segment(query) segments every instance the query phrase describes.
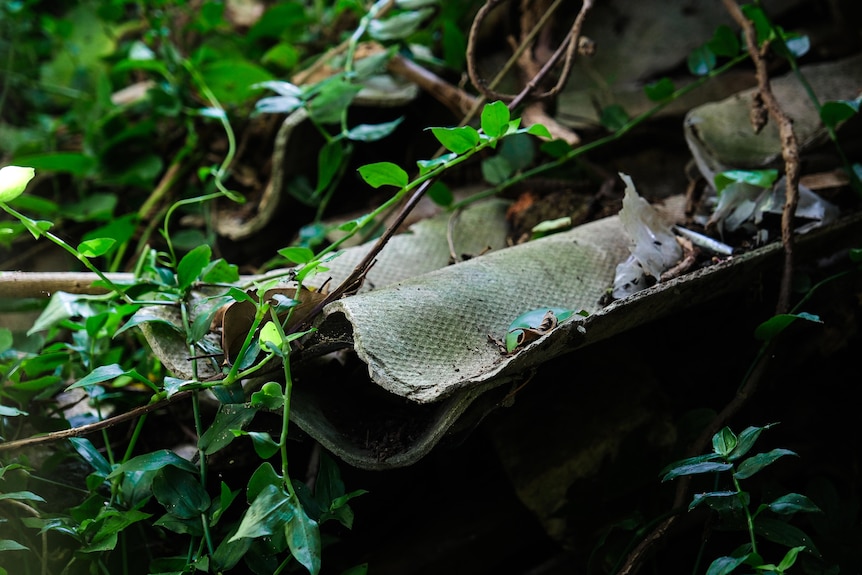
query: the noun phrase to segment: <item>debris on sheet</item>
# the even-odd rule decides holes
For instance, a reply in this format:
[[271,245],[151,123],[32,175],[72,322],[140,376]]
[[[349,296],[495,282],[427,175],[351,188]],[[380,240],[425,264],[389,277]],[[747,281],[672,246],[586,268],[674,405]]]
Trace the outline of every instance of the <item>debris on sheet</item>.
[[670,225],[662,219],[656,210],[643,198],[639,196],[630,177],[621,173],[620,176],[626,185],[623,207],[619,214],[620,220],[624,230],[630,241],[629,248],[631,254],[626,261],[617,266],[612,294],[615,299],[620,299],[644,289],[653,283],[647,277],[653,278],[655,282],[659,281],[663,272],[672,267],[679,261],[683,254]]
[[[738,182],[730,185],[722,191],[718,198],[718,203],[706,226],[714,226],[721,233],[742,230],[755,234],[763,241],[769,240],[759,233],[763,226],[764,216],[769,214],[781,217],[785,201],[786,178],[782,177],[771,189],[766,189],[746,183]],[[799,184],[799,201],[796,212],[796,217],[800,222],[794,231],[798,233],[805,233],[835,220],[839,214],[839,209],[833,204],[824,199],[805,186]]]

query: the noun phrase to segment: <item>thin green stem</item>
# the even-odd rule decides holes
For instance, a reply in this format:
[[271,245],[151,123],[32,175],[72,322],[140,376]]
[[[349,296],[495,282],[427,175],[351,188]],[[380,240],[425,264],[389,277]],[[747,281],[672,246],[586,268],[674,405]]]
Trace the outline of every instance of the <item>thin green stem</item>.
[[[133,303],[133,300],[121,289],[110,280],[102,271],[97,268],[83,255],[63,240],[49,231],[40,231],[40,235],[44,236],[52,242],[60,247],[70,254],[83,264],[88,270],[96,274],[111,290],[115,292],[128,303]],[[23,223],[31,230],[36,223],[31,219],[18,212],[3,202],[0,202],[0,207],[5,211]]]
[[141,433],[147,418],[147,414],[145,412],[138,420],[136,424],[131,437],[129,441],[121,463],[125,463],[130,459]]
[[757,553],[757,545],[754,528],[753,517],[750,511],[749,507],[744,498],[744,493],[742,490],[738,480],[733,473],[731,474],[735,489],[745,514],[748,530],[750,537],[751,547],[752,553]]

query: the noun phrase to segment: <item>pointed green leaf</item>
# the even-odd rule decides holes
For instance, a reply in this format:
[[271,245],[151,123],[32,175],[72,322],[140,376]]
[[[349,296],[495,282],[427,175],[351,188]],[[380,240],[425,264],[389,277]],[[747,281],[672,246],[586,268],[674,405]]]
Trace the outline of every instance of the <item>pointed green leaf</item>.
[[773,169],[766,170],[730,170],[718,173],[714,178],[714,186],[717,192],[719,193],[732,183],[745,183],[764,188],[771,188],[778,176],[778,171]]
[[818,316],[806,313],[801,313],[797,314],[780,314],[773,316],[759,325],[755,330],[754,337],[761,341],[767,341],[772,339],[783,331],[798,319],[802,319],[816,323],[823,323]]
[[313,575],[317,575],[320,571],[321,561],[321,543],[319,527],[315,521],[307,516],[305,512],[295,499],[292,499],[293,514],[285,526],[285,534],[289,548],[294,557],[301,564]]
[[30,550],[26,546],[22,545],[16,541],[8,539],[0,540],[0,552],[8,551],[25,550]]
[[282,483],[282,479],[269,462],[264,462],[256,469],[248,481],[246,491],[246,500],[250,503],[255,500],[264,489],[268,486],[280,487]]
[[9,203],[23,193],[29,183],[35,175],[35,170],[31,167],[5,166],[0,169],[0,203]]
[[855,100],[827,101],[821,106],[820,113],[821,120],[825,126],[834,129],[841,123],[849,119],[859,112],[860,104],[860,98]]
[[761,453],[753,456],[741,462],[738,467],[734,475],[737,479],[746,479],[752,476],[759,471],[773,463],[781,457],[790,455],[797,456],[795,452],[785,449],[777,448],[765,453]]
[[429,160],[418,160],[417,165],[420,169],[420,175],[424,175],[431,171],[439,166],[442,166],[446,164],[457,157],[458,155],[452,152],[450,152]]
[[117,241],[112,238],[97,238],[95,239],[85,240],[78,245],[77,250],[82,256],[89,258],[101,256],[110,251]]
[[777,567],[777,572],[784,573],[788,570],[795,564],[798,554],[807,548],[804,546],[797,546],[788,550]]
[[733,450],[728,454],[727,459],[731,461],[736,461],[748,453],[758,438],[761,432],[777,424],[769,424],[762,427],[750,426],[745,429],[739,434],[737,443]]
[[268,459],[277,453],[280,447],[278,443],[274,441],[268,432],[248,432],[248,434],[252,440],[254,449],[257,455],[262,459]]
[[710,565],[706,575],[727,575],[743,564],[748,559],[748,555],[736,558],[727,556],[716,558]]
[[437,180],[431,186],[427,192],[428,197],[439,206],[446,207],[450,206],[454,200],[454,196],[449,187],[441,181]]
[[88,462],[95,471],[103,477],[107,477],[112,472],[112,467],[105,457],[101,454],[89,440],[85,438],[70,438],[69,440],[73,447],[84,460]]
[[547,127],[541,124],[532,124],[526,131],[527,133],[537,137],[544,138],[551,140],[553,137]]
[[808,551],[819,557],[820,554],[811,539],[804,531],[785,521],[764,516],[758,516],[755,520],[755,534],[775,543],[782,545],[789,548],[800,546],[805,546]]
[[284,490],[272,485],[266,485],[254,500],[244,514],[236,533],[228,540],[232,542],[242,538],[253,538],[271,535],[285,526],[293,518],[294,510],[289,501],[289,495]]
[[213,422],[199,439],[199,448],[203,450],[206,455],[211,455],[228,445],[235,437],[231,429],[241,429],[250,422],[257,410],[240,404],[222,404]]
[[277,253],[292,263],[303,264],[311,261],[314,257],[314,252],[310,249],[306,247],[291,246],[285,248],[279,249]]
[[177,282],[180,289],[185,290],[198,280],[203,270],[210,262],[212,253],[209,245],[204,244],[196,247],[190,251],[182,258],[177,267]]
[[154,471],[167,466],[173,466],[190,473],[197,473],[197,468],[188,461],[175,453],[166,449],[163,449],[138,456],[117,467],[108,475],[108,479],[119,476],[125,473],[144,471]]
[[821,512],[820,508],[807,497],[797,493],[789,493],[778,498],[766,506],[775,513],[785,515],[790,515],[799,512]]
[[178,469],[172,466],[168,466],[159,470],[153,478],[152,487],[153,495],[165,508],[167,512],[176,517],[183,519],[189,519],[198,517],[208,509],[211,503],[210,497],[200,484],[199,479],[192,474]]
[[391,185],[399,188],[403,188],[408,184],[409,180],[408,174],[401,168],[395,164],[390,162],[380,162],[372,164],[364,165],[358,169],[361,176],[368,184],[375,188],[385,185]]
[[45,499],[40,496],[29,491],[16,491],[14,492],[0,493],[0,500],[30,501],[45,502]]
[[346,136],[349,140],[367,142],[377,141],[390,135],[400,125],[404,118],[400,117],[395,120],[378,124],[360,124],[347,131]]
[[461,126],[463,127],[445,128],[431,128],[432,132],[439,142],[448,150],[456,154],[463,154],[474,149],[479,143],[480,139],[479,134],[475,129],[470,126]]
[[713,462],[702,462],[678,466],[671,470],[663,477],[662,482],[670,480],[680,476],[721,472],[732,469],[733,465],[729,463]]
[[[690,511],[701,504],[705,504],[716,511],[724,512],[743,508],[743,503],[736,491],[720,491],[716,492],[712,492],[695,494],[688,508]],[[747,503],[748,499],[748,495],[743,493],[743,497]]]

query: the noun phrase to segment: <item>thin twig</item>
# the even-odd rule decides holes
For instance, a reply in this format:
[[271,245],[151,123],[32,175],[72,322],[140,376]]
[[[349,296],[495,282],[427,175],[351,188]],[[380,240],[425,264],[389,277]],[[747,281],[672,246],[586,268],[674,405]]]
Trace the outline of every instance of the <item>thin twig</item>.
[[723,0],[726,9],[743,30],[745,35],[747,50],[755,65],[758,87],[752,116],[755,130],[761,127],[764,120],[758,105],[761,101],[770,117],[777,123],[785,166],[785,203],[782,216],[781,233],[785,257],[776,314],[786,313],[789,308],[793,266],[793,221],[798,201],[799,167],[799,152],[798,141],[794,132],[791,118],[782,109],[771,89],[765,57],[765,45],[762,50],[757,44],[755,25],[743,13],[734,0]]
[[190,396],[194,390],[190,390],[177,393],[169,397],[150,404],[138,407],[116,416],[90,424],[20,440],[11,441],[0,443],[0,452],[54,442],[74,437],[84,436],[113,426],[128,420],[133,419]]

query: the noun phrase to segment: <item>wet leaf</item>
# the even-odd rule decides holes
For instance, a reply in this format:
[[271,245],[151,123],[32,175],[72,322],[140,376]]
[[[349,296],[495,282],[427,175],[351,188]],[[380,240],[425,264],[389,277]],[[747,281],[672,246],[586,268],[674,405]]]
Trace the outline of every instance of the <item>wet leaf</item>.
[[145,471],[154,471],[167,466],[173,466],[190,473],[197,473],[197,468],[188,461],[184,459],[175,453],[166,449],[162,449],[135,457],[117,467],[108,475],[108,479],[119,476],[125,473]]
[[198,478],[192,474],[178,469],[172,465],[159,470],[154,477],[152,483],[152,490],[155,497],[171,515],[183,519],[197,518],[208,509],[211,503],[210,497],[201,485]]
[[256,497],[244,514],[236,533],[228,540],[232,542],[242,538],[254,538],[270,535],[286,526],[295,513],[288,494],[282,489],[273,485],[266,485]]
[[670,480],[680,476],[701,474],[708,473],[713,473],[727,471],[733,468],[733,465],[729,463],[713,462],[702,462],[698,463],[694,463],[677,466],[666,473],[661,482]]
[[791,515],[797,512],[821,512],[820,508],[807,497],[797,493],[790,493],[782,496],[767,505],[769,509],[776,513],[784,515]]
[[779,458],[790,455],[796,456],[796,453],[787,449],[777,448],[765,453],[760,453],[745,460],[740,463],[734,475],[737,479],[746,479],[752,476],[764,468],[778,460]]
[[[712,492],[695,494],[688,508],[690,511],[701,504],[705,504],[711,508],[719,512],[725,512],[742,508],[742,504],[736,491],[721,491],[719,492]],[[743,494],[747,504],[748,494]]]
[[222,404],[213,422],[199,439],[198,446],[206,455],[210,455],[227,446],[235,437],[230,430],[241,429],[250,422],[257,410],[240,404]]

